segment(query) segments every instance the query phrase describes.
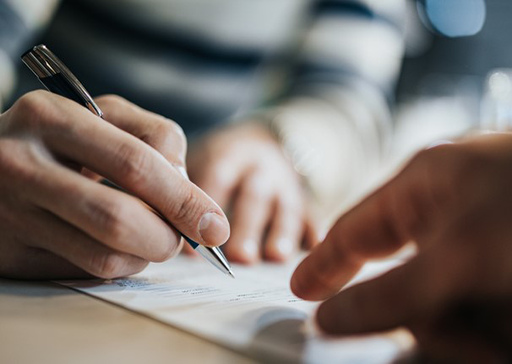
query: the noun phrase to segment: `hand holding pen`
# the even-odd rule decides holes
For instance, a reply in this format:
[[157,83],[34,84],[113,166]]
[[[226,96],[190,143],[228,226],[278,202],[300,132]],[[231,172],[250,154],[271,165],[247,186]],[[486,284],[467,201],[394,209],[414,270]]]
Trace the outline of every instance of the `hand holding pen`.
[[[103,120],[75,102],[49,92],[37,91],[23,96],[5,113],[0,116],[0,257],[0,276],[17,278],[71,278],[93,276],[110,278],[133,274],[143,269],[150,261],[157,262],[170,258],[180,250],[181,232],[197,242],[210,246],[219,246],[229,237],[229,225],[221,209],[205,194],[182,175],[186,146],[186,141],[180,128],[169,120],[141,109],[118,97],[106,96],[95,100],[105,114]],[[132,194],[126,194],[98,183],[80,173],[84,167],[98,175],[103,176]],[[139,202],[139,198],[160,212],[167,222],[150,211]]]

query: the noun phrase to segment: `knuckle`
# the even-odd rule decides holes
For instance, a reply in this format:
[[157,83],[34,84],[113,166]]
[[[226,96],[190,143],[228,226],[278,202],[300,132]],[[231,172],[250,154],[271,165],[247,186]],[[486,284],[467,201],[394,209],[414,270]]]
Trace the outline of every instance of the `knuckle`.
[[37,90],[39,91],[33,91],[25,94],[18,99],[15,104],[18,107],[24,110],[32,112],[35,111],[35,112],[39,111],[43,108],[46,108],[46,93],[43,91]]
[[410,174],[423,178],[425,183],[430,183],[430,186],[446,186],[445,178],[450,178],[454,173],[454,167],[458,167],[458,163],[455,163],[458,154],[452,145],[441,145],[420,151],[412,160],[407,169],[411,169]]
[[183,129],[180,125],[173,121],[168,119],[165,119],[164,123],[168,129],[168,132],[178,136],[178,137],[181,142],[186,144],[186,137],[185,133]]
[[40,183],[41,175],[40,170],[47,165],[42,161],[49,157],[46,150],[40,148],[37,144],[21,142],[15,139],[0,139],[0,176],[4,177],[0,179],[0,186],[4,186],[12,190],[22,190],[18,187],[13,189],[13,182],[26,184],[26,186],[32,186]]
[[39,90],[37,91],[29,92],[18,99],[11,109],[12,113],[16,114],[16,124],[23,125],[26,127],[33,127],[40,124],[43,117],[49,110],[46,92]]
[[124,275],[131,275],[136,274],[142,271],[148,266],[149,263],[150,262],[142,259],[137,259],[137,262],[135,263],[130,264],[128,268],[128,271],[123,274]]
[[139,147],[127,143],[123,143],[118,149],[116,155],[116,163],[121,178],[127,183],[132,185],[137,184],[147,175],[151,168],[151,155]]
[[413,163],[422,165],[426,165],[434,163],[439,163],[444,161],[451,156],[452,156],[456,149],[454,144],[440,144],[433,147],[428,148],[420,151],[415,155],[413,159]]
[[94,216],[94,222],[102,235],[103,240],[112,244],[122,242],[127,233],[123,218],[123,207],[118,203],[113,202],[102,202],[94,206],[91,212],[91,216]]
[[429,168],[433,177],[439,178],[439,174],[447,176],[447,184],[456,188],[464,186],[474,186],[475,183],[479,183],[480,179],[485,176],[485,172],[491,161],[487,158],[485,154],[478,150],[461,146],[447,145],[443,150],[439,149],[437,158],[430,163]]
[[176,138],[175,142],[178,143],[179,147],[181,150],[186,151],[188,146],[187,143],[187,139],[184,131],[181,126],[174,122],[172,122],[168,124],[170,124],[174,134],[175,134]]
[[91,264],[91,273],[94,275],[104,279],[112,279],[121,276],[124,272],[127,266],[127,262],[125,257],[121,254],[114,252],[103,252],[92,256]]
[[103,106],[102,107],[106,109],[110,109],[110,108],[114,109],[118,107],[122,107],[126,106],[130,104],[126,99],[118,95],[112,94],[108,94],[97,97],[95,101],[99,104]]
[[465,179],[469,176],[473,175],[475,170],[485,168],[489,161],[485,154],[479,151],[468,148],[455,144],[445,144],[421,151],[414,157],[412,163],[422,168],[426,168],[434,175],[448,171],[452,171],[452,175],[457,178],[461,177]]
[[179,198],[174,197],[168,204],[172,219],[178,223],[188,223],[192,220],[194,216],[202,215],[201,203],[196,193],[192,189],[186,188],[188,189],[183,188],[182,192],[178,194]]
[[182,128],[176,123],[168,119],[162,118],[155,127],[155,133],[167,144],[173,146],[173,149],[185,152],[187,149],[187,140],[184,132]]
[[160,253],[156,258],[154,261],[157,262],[164,262],[174,257],[178,254],[181,249],[181,245],[173,243],[165,242],[162,247],[162,251]]
[[[489,189],[481,189],[488,181],[490,169],[494,166],[492,159],[484,150],[474,148],[469,145],[461,144],[444,144],[423,151],[417,154],[410,165],[411,173],[423,188],[424,198],[417,199],[421,207],[428,207],[437,208],[448,205],[457,206],[465,206],[468,196],[475,197],[474,191],[486,191],[481,195],[487,197],[486,193],[491,193]],[[420,218],[427,218],[426,215]]]

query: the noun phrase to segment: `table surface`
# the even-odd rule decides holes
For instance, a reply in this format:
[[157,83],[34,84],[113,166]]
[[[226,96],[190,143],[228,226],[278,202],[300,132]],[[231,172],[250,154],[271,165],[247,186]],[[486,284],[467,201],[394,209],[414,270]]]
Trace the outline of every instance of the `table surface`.
[[110,363],[170,363],[174,362],[187,363],[250,363],[255,362],[244,356],[180,330],[105,302],[49,282],[31,282],[0,279],[0,363]]

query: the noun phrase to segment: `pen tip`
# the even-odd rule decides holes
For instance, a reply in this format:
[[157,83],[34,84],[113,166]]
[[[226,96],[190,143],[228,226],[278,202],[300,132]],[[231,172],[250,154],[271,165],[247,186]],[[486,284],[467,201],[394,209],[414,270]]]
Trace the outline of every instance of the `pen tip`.
[[235,279],[235,277],[232,271],[231,270],[227,273],[234,279]]

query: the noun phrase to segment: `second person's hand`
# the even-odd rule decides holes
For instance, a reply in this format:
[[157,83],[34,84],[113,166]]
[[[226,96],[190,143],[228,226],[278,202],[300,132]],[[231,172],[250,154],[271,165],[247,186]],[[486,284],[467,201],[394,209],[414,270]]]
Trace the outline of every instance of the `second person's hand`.
[[314,225],[308,215],[306,196],[299,177],[283,153],[277,141],[265,127],[255,122],[247,122],[226,127],[210,133],[192,146],[188,160],[188,169],[191,179],[220,205],[230,216],[232,231],[231,237],[223,249],[230,260],[243,263],[253,263],[262,258],[274,261],[284,261],[300,248],[302,241],[309,248],[318,241]]
[[[292,278],[291,287],[298,296],[312,300],[328,299],[318,310],[317,319],[321,328],[330,334],[358,334],[406,326],[415,334],[422,349],[435,359],[448,363],[496,363],[509,362],[512,357],[512,317],[510,310],[512,299],[512,134],[507,133],[486,136],[463,142],[439,146],[422,152],[396,177],[338,220],[323,243],[298,267]],[[407,263],[375,279],[338,291],[351,279],[367,260],[379,258],[392,254],[411,240],[417,244],[418,254]]]

